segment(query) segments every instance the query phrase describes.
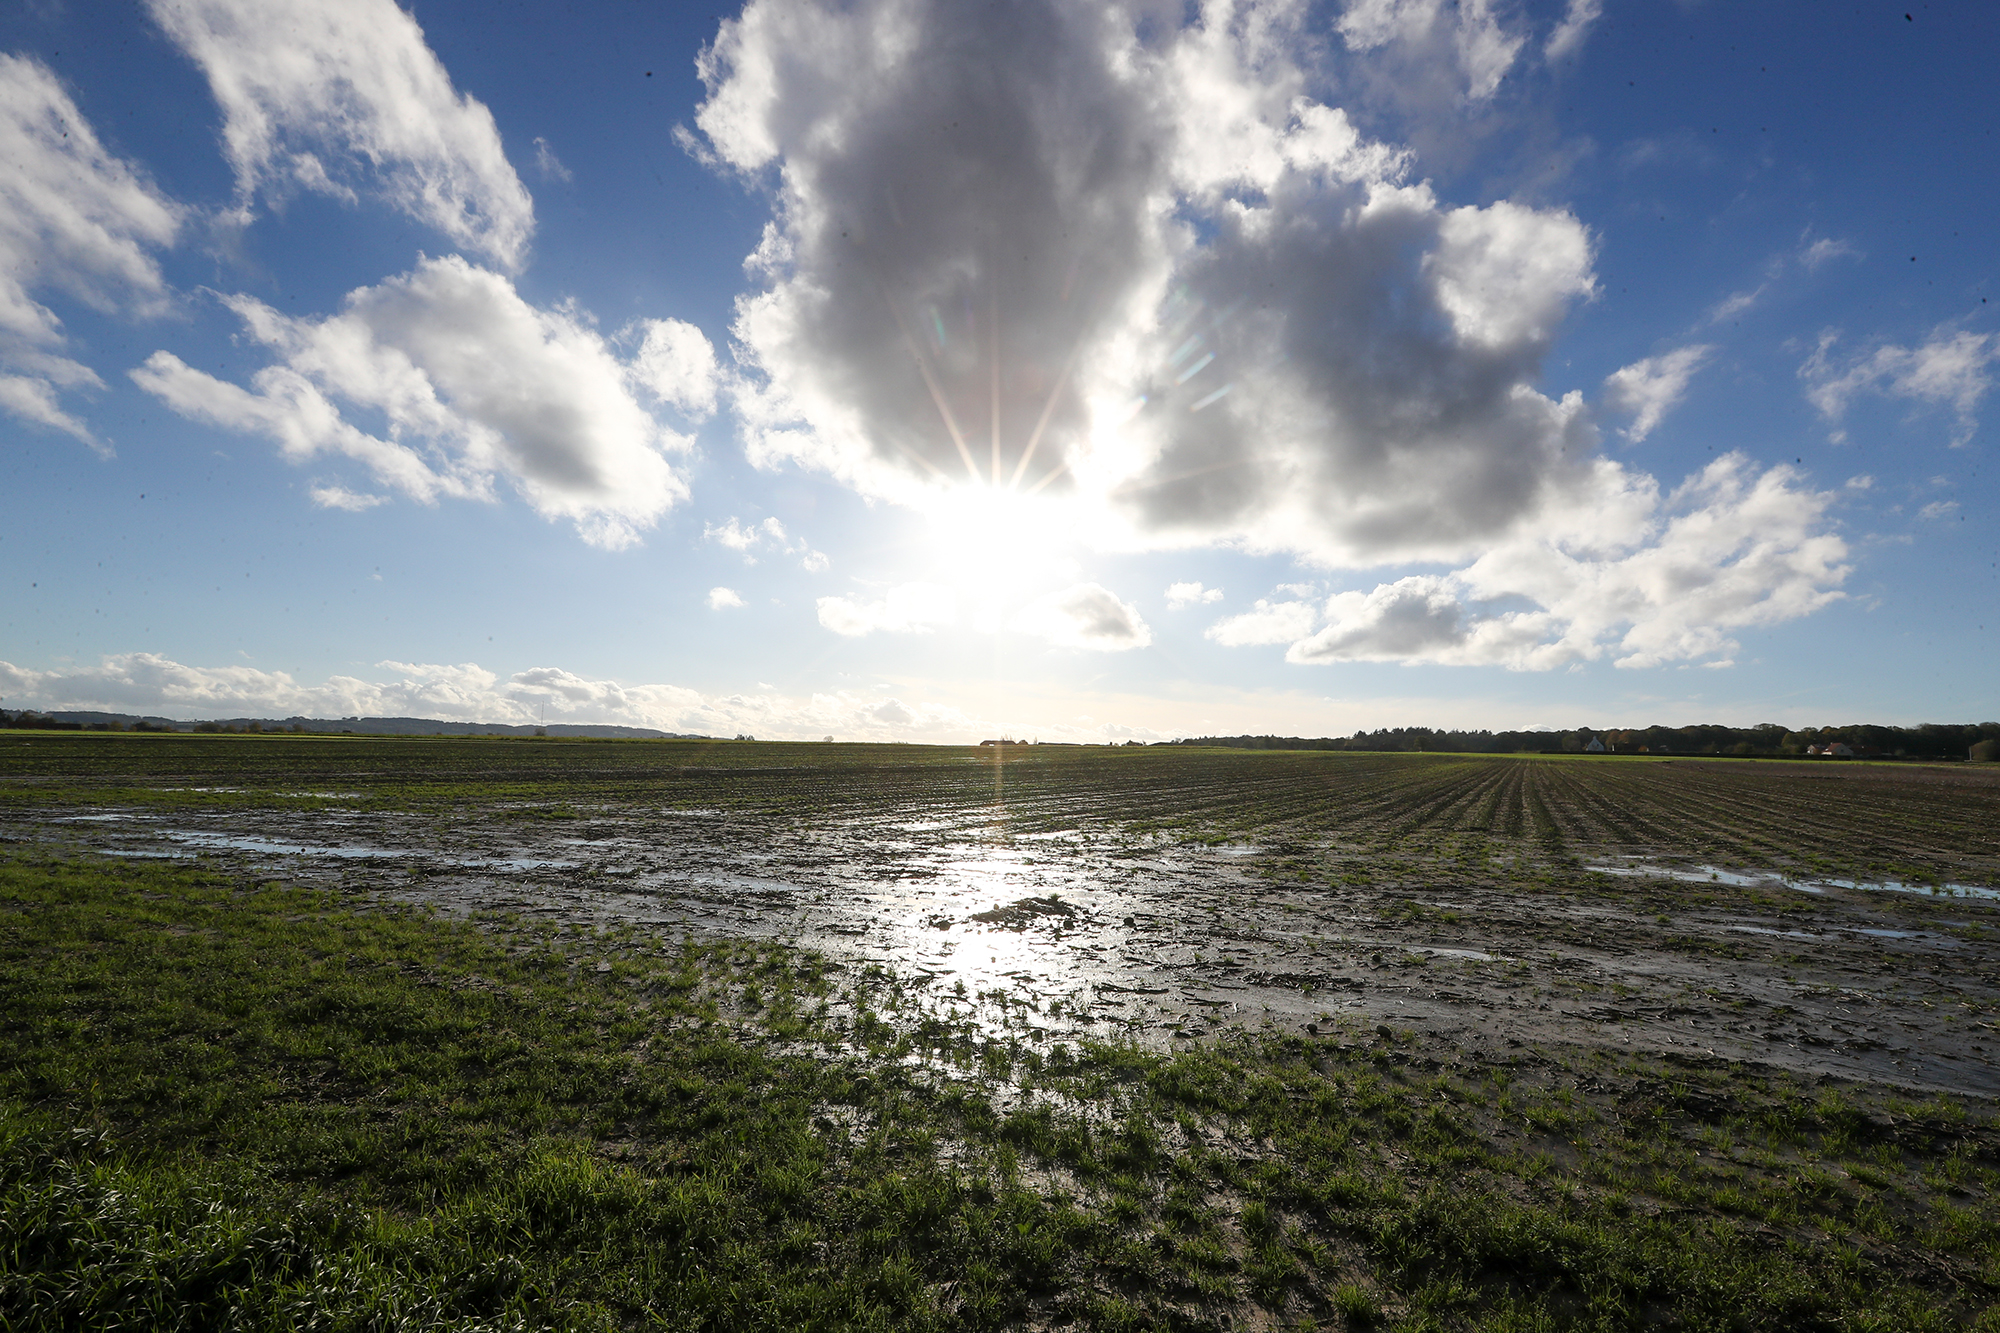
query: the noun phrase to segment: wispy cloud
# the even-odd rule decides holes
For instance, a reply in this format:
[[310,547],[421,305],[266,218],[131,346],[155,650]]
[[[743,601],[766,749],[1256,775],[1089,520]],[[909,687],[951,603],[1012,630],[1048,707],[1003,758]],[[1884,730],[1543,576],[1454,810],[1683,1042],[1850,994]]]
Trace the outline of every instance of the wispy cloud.
[[151,14],[168,36],[200,67],[223,114],[222,140],[245,212],[252,197],[306,190],[346,199],[373,194],[463,246],[514,269],[523,262],[534,225],[532,200],[506,158],[494,119],[484,103],[456,91],[413,17],[391,0],[147,0]]
[[533,141],[535,148],[535,162],[537,170],[545,180],[557,180],[567,183],[573,180],[572,172],[562,163],[544,137],[537,136]]
[[155,187],[135,165],[108,152],[51,70],[34,59],[0,53],[0,410],[104,449],[87,424],[60,403],[62,391],[102,387],[98,373],[63,353],[66,342],[61,320],[33,294],[59,290],[98,308],[147,315],[165,311],[170,295],[152,252],[175,241],[183,211]]
[[706,599],[707,604],[711,610],[722,610],[742,607],[746,605],[744,600],[736,591],[724,586],[718,586],[710,589]]
[[314,486],[310,491],[310,496],[314,504],[320,507],[352,512],[362,512],[387,502],[387,497],[374,494],[358,493],[337,485]]
[[940,584],[913,581],[890,588],[881,598],[855,599],[834,596],[817,598],[818,623],[841,636],[858,637],[878,632],[897,633],[928,633],[957,619],[956,593]]
[[1624,434],[1635,443],[1645,439],[1673,406],[1683,398],[1691,379],[1716,349],[1708,345],[1692,345],[1633,363],[1613,373],[1605,381],[1604,404],[1609,410],[1633,417]]
[[1839,257],[1859,257],[1861,252],[1848,241],[1831,238],[1818,238],[1811,241],[1802,248],[1798,256],[1800,264],[1809,271],[1815,271],[1827,262]]
[[721,524],[704,524],[704,538],[741,554],[747,564],[755,564],[759,550],[771,550],[798,558],[802,568],[811,573],[824,572],[830,565],[825,554],[812,548],[807,541],[788,532],[782,522],[775,517],[767,517],[759,523],[745,524],[733,516]]
[[1568,4],[1563,18],[1551,32],[1544,47],[1544,56],[1550,63],[1561,60],[1580,52],[1590,30],[1602,16],[1602,0],[1568,0]]
[[1977,408],[1994,383],[1993,366],[2000,361],[2000,336],[1971,333],[1948,323],[1937,326],[1920,345],[1909,347],[1886,343],[1844,358],[1837,354],[1838,332],[1823,333],[1812,355],[1799,367],[1808,399],[1835,428],[1834,439],[1845,440],[1844,417],[1856,396],[1873,394],[1951,410],[1956,420],[1951,445],[1964,446],[1978,429]]
[[1706,322],[1713,325],[1731,321],[1753,308],[1770,288],[1768,282],[1753,288],[1733,293],[1717,303],[1706,314]]
[[1314,604],[1298,600],[1274,601],[1260,598],[1250,611],[1226,618],[1205,630],[1205,636],[1226,646],[1264,645],[1293,642],[1309,635],[1320,617]]

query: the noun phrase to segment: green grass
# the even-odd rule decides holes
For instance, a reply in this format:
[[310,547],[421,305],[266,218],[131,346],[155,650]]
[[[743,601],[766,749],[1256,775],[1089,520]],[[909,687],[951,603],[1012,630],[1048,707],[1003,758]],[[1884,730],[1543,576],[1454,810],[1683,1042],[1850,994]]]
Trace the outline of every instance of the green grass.
[[[247,884],[182,866],[106,862],[6,848],[0,868],[0,1328],[1218,1328],[1261,1324],[1408,1329],[2000,1329],[2000,1171],[1990,1107],[1666,1064],[1531,1051],[1486,1064],[1429,1057],[1394,1034],[1344,1033],[1315,1041],[1231,1035],[1176,1053],[1004,1043],[932,1013],[892,1010],[894,975],[856,976],[784,947],[542,932],[507,920],[456,922],[275,883]],[[875,1018],[838,1031],[822,1005],[844,994]]]

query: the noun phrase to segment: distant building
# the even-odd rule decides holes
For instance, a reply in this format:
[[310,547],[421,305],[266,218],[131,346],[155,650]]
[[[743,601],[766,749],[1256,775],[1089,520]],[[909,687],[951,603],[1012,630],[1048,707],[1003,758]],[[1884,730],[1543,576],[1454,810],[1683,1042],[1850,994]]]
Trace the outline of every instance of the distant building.
[[1606,753],[1606,747],[1601,737],[1595,737],[1585,746],[1584,753],[1600,754]]

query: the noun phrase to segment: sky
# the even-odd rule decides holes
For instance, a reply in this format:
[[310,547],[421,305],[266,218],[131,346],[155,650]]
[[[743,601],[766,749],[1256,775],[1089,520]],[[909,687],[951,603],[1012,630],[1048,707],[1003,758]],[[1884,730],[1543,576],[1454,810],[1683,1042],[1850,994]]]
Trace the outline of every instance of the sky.
[[0,706],[206,717],[403,715],[490,722],[610,723],[720,736],[962,742],[995,736],[1097,742],[1251,732],[1314,736],[1391,726],[1486,728],[1989,720],[2000,715],[2000,550],[1991,391],[2000,372],[1998,7],[1975,3],[1723,3],[1719,0],[1375,0],[1185,4],[1096,0],[757,0],[731,13],[677,4],[347,0],[19,0],[0,19]]

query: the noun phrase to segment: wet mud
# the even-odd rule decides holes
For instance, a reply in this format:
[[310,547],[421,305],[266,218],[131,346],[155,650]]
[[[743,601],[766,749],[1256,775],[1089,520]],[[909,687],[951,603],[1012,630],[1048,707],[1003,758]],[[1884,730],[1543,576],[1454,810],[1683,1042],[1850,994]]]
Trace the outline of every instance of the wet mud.
[[1607,1048],[1700,1063],[1739,1061],[1816,1076],[1989,1096],[2000,1092],[2000,904],[1991,885],[1938,886],[1712,864],[1674,847],[1628,844],[1595,859],[1540,853],[1524,842],[1475,862],[1415,851],[1388,856],[1330,835],[1229,844],[1108,826],[1022,832],[990,812],[883,809],[808,819],[623,801],[550,820],[502,801],[472,813],[289,810],[30,809],[0,818],[0,836],[128,857],[187,857],[245,872],[464,913],[514,914],[567,930],[637,926],[666,944],[685,937],[777,940],[817,950],[851,973],[879,967],[919,1006],[1025,1040],[1128,1039],[1163,1047],[1239,1026],[1325,1034],[1410,1033],[1423,1045],[1473,1060],[1542,1045]]

